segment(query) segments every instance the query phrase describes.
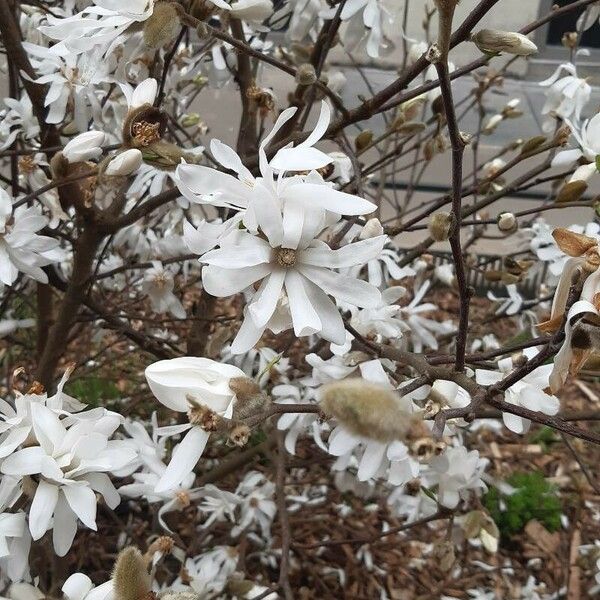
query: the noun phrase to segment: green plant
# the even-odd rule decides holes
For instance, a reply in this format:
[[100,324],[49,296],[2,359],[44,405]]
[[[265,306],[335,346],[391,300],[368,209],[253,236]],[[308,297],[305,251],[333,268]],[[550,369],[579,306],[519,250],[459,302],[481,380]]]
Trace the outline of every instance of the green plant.
[[541,472],[533,472],[529,473],[515,473],[506,481],[517,490],[511,495],[503,495],[495,488],[490,489],[483,499],[483,503],[496,523],[503,537],[509,536],[522,531],[528,522],[535,519],[542,523],[549,531],[555,531],[560,527],[561,504],[554,487],[546,480]]
[[119,391],[115,384],[110,380],[92,376],[69,381],[65,387],[65,391],[90,407],[105,406],[107,400],[111,400],[119,397]]

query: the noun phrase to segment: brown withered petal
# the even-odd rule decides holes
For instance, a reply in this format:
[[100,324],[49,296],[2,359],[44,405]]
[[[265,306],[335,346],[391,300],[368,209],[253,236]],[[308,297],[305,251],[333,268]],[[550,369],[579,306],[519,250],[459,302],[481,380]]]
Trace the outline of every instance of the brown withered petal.
[[556,228],[552,233],[552,235],[560,249],[566,254],[573,257],[582,256],[585,252],[598,244],[598,243],[595,239],[585,235],[573,232],[565,228]]
[[563,318],[565,314],[561,314],[544,322],[538,323],[537,327],[541,332],[546,333],[555,333],[559,328],[562,323]]

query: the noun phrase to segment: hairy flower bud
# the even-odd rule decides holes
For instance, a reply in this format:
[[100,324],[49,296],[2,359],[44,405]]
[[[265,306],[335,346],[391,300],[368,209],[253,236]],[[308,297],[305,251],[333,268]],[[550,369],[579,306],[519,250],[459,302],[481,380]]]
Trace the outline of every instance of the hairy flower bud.
[[497,222],[498,229],[502,232],[507,233],[514,232],[518,227],[518,223],[516,218],[514,214],[510,212],[503,212],[498,215]]
[[317,81],[317,77],[315,69],[313,65],[309,63],[302,63],[299,67],[296,73],[296,83],[303,86],[308,86],[313,84]]
[[432,215],[428,225],[428,229],[431,236],[435,241],[439,242],[448,240],[454,221],[453,216],[447,212],[441,211]]
[[504,52],[520,56],[527,56],[538,52],[537,46],[525,36],[519,33],[502,31],[489,29],[484,29],[472,35],[471,39],[483,53],[491,53]]
[[173,41],[177,35],[180,27],[180,20],[179,13],[174,2],[156,2],[152,15],[144,22],[143,36],[145,45],[152,49],[158,49]]
[[326,384],[321,389],[320,405],[324,413],[329,416],[334,417],[353,434],[385,442],[404,438],[411,426],[415,421],[416,415],[410,413],[395,392],[379,384],[372,383],[359,378],[351,378]]
[[136,548],[131,546],[122,550],[119,554],[116,560],[112,577],[115,597],[121,600],[142,600],[147,597],[151,590],[151,579],[146,564],[140,551]]

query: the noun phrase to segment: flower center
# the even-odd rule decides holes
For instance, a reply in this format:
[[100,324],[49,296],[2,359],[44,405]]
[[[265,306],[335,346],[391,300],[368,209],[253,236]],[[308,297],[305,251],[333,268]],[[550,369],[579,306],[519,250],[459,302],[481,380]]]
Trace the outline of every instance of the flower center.
[[286,268],[293,267],[296,262],[296,251],[292,249],[283,248],[279,248],[275,250],[275,257],[278,264],[282,267]]
[[133,124],[132,128],[132,132],[135,142],[140,146],[147,146],[161,139],[159,131],[160,127],[160,123],[152,123],[145,121],[140,121]]
[[34,157],[30,155],[22,157],[18,162],[19,169],[21,173],[27,175],[32,173],[36,170],[37,166]]

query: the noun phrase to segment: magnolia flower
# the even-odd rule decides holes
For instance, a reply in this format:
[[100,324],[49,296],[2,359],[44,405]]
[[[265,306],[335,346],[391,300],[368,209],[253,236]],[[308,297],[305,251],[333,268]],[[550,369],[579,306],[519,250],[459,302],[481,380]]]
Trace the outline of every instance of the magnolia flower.
[[0,112],[0,152],[10,147],[20,133],[24,140],[28,141],[32,140],[39,135],[40,131],[39,123],[33,114],[32,105],[28,95],[26,94],[20,99],[7,97],[3,99],[3,103],[7,106],[8,110]]
[[[386,53],[393,51],[393,45],[386,37],[384,31],[384,25],[393,23],[392,17],[383,6],[381,0],[348,0],[342,9],[340,19],[348,24],[344,33],[344,44],[349,50],[353,50],[360,44],[364,44],[368,55],[372,58],[378,58],[382,49]],[[332,18],[336,8],[321,12],[324,18]]]
[[29,513],[29,529],[34,540],[40,539],[52,526],[54,550],[60,556],[64,556],[71,546],[77,527],[78,518],[88,527],[96,531],[96,491],[102,494],[108,506],[115,508],[121,499],[106,473],[123,467],[136,457],[134,451],[123,441],[108,439],[120,424],[120,418],[114,414],[99,414],[97,418],[75,420],[60,419],[56,412],[41,403],[32,403],[30,407],[32,424],[36,445],[30,444],[18,450],[3,460],[0,466],[0,471],[4,474],[21,478],[32,475],[38,475],[38,482]]
[[94,4],[86,8],[71,17],[59,18],[47,14],[47,21],[48,25],[39,27],[40,31],[50,38],[59,42],[50,48],[48,52],[58,55],[65,53],[73,53],[77,54],[91,50],[96,46],[100,46],[103,54],[112,50],[118,38],[133,24],[143,22],[152,15],[154,7],[154,0],[130,0],[124,3],[119,0],[94,0]]
[[[383,236],[349,244],[335,251],[317,238],[324,225],[321,220],[294,222],[294,216],[283,214],[265,198],[263,203],[257,199],[255,213],[258,225],[256,234],[240,230],[233,232],[220,243],[220,248],[209,252],[200,259],[207,264],[202,273],[203,284],[208,293],[218,297],[230,296],[249,288],[257,282],[261,282],[257,291],[253,291],[245,312],[244,322],[232,346],[232,353],[245,352],[255,344],[267,327],[275,331],[293,327],[297,337],[316,333],[337,344],[345,342],[345,329],[337,308],[328,295],[355,306],[374,307],[378,305],[381,297],[378,290],[366,282],[335,272],[334,268],[347,267],[366,262],[380,253],[387,238]],[[291,317],[291,324],[285,322],[277,312],[282,293],[285,292],[286,311]],[[266,240],[258,235],[258,230],[267,236]],[[257,211],[259,203],[264,205]]]
[[71,164],[99,158],[102,153],[102,145],[105,141],[105,133],[97,131],[90,131],[80,134],[75,137],[66,144],[62,151],[62,155]]
[[36,233],[49,223],[47,218],[41,215],[34,207],[28,208],[22,207],[13,211],[12,200],[6,191],[0,188],[0,282],[6,285],[12,285],[18,277],[18,273],[22,272],[39,282],[48,283],[47,274],[40,268],[62,259],[62,252],[58,249],[59,241]]
[[431,280],[426,280],[415,292],[414,296],[410,303],[406,306],[401,308],[400,317],[403,319],[405,330],[411,332],[411,341],[415,352],[421,352],[424,346],[437,350],[438,344],[434,334],[442,335],[453,331],[453,326],[447,322],[438,322],[420,315],[425,312],[430,312],[437,309],[436,305],[432,303],[426,303],[420,304],[431,284]]
[[[193,357],[183,357],[174,359],[156,362],[146,368],[145,375],[149,386],[153,394],[162,404],[175,411],[189,413],[192,406],[188,398],[208,408],[224,418],[232,418],[235,394],[228,385],[232,378],[246,377],[243,371],[232,365],[218,363],[209,359]],[[175,427],[174,432],[181,433],[188,431],[182,440],[172,453],[171,460],[155,489],[157,493],[163,492],[181,483],[192,471],[202,454],[211,434],[200,426],[191,423]]]
[[456,508],[461,498],[466,498],[469,491],[487,490],[485,483],[480,479],[487,462],[480,458],[477,450],[468,451],[463,445],[456,447],[448,447],[443,454],[436,457],[431,461],[429,470],[427,474],[427,480],[430,486],[437,486],[437,500],[444,506],[448,508]]
[[[553,365],[542,365],[508,388],[505,393],[504,400],[509,404],[550,415],[556,415],[560,407],[560,402],[555,396],[547,394],[543,391],[549,384],[549,378],[553,368]],[[476,381],[481,385],[493,385],[501,381],[514,367],[513,360],[509,358],[498,361],[498,371],[476,369]],[[506,427],[515,433],[522,434],[528,432],[530,425],[530,420],[508,412],[502,412],[503,420]],[[522,351],[524,355],[531,360],[537,353],[537,349],[528,348]]]
[[254,524],[258,525],[264,538],[270,538],[270,527],[277,510],[273,497],[275,492],[275,485],[266,479],[264,475],[256,471],[249,471],[236,489],[236,495],[243,496],[240,506],[240,519],[231,532],[232,537],[236,537],[246,530],[252,528]]
[[[563,119],[568,119],[578,124],[581,118],[582,110],[589,100],[591,95],[591,87],[585,79],[577,78],[576,67],[570,63],[562,63],[551,77],[538,84],[543,87],[548,87],[546,94],[546,102],[542,109],[542,114]],[[553,126],[552,121],[547,121],[544,125],[544,129],[549,131]],[[566,71],[568,75],[560,79],[562,71]]]
[[565,150],[558,153],[552,161],[551,167],[563,167],[572,165],[582,158],[590,162],[586,164],[579,165],[569,180],[569,182],[578,181],[586,181],[597,172],[596,162],[596,158],[600,153],[600,113],[585,121],[578,132],[576,125],[567,120],[567,122],[579,146],[577,149]]
[[142,289],[150,298],[153,310],[158,313],[170,312],[175,317],[181,319],[185,318],[186,314],[185,309],[177,297],[173,294],[174,284],[173,273],[169,270],[164,268],[160,261],[152,261],[153,267],[145,271],[142,285]]

